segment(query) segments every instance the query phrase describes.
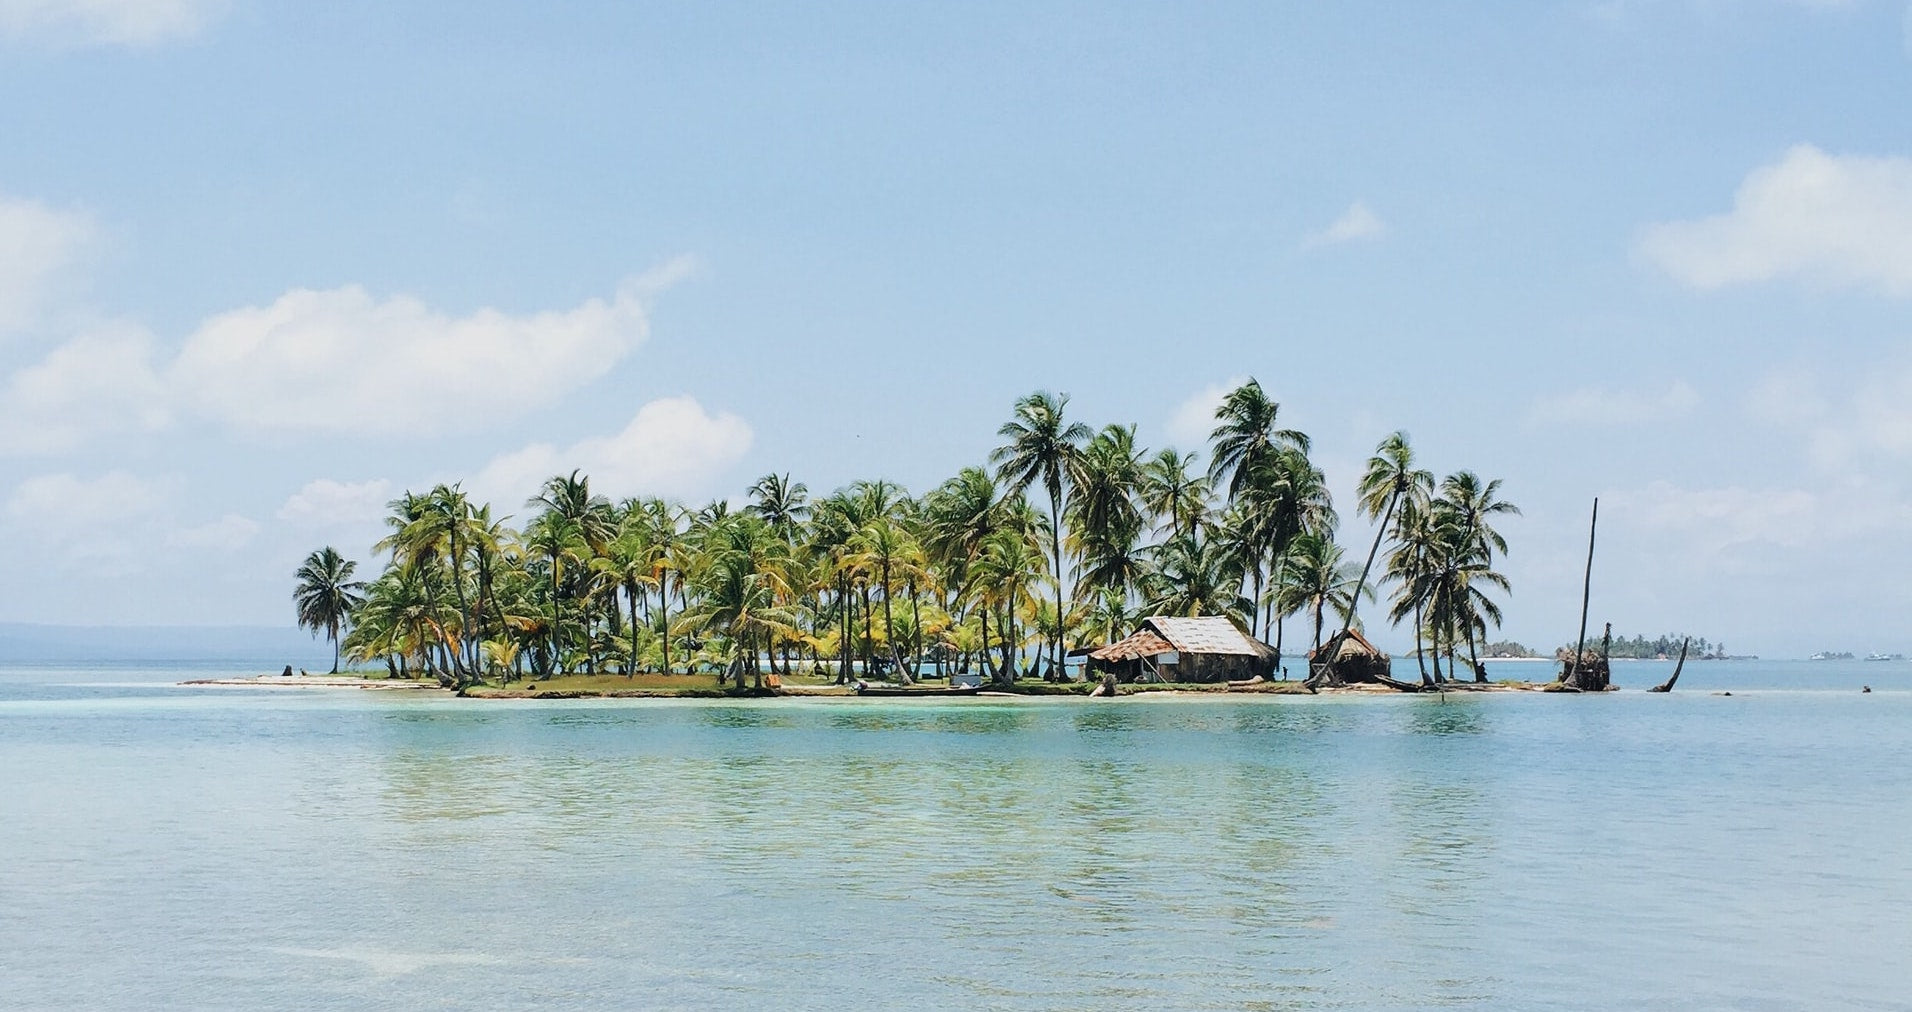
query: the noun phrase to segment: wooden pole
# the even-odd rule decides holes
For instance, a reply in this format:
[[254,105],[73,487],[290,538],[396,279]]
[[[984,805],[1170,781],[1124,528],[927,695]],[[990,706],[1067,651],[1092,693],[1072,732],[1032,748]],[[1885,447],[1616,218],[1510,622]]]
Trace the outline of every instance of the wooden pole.
[[1589,539],[1589,549],[1583,584],[1583,602],[1576,648],[1567,670],[1562,676],[1561,680],[1578,686],[1577,676],[1584,648],[1590,593],[1591,569],[1593,561],[1595,540],[1597,525],[1598,501],[1597,496],[1593,502]]

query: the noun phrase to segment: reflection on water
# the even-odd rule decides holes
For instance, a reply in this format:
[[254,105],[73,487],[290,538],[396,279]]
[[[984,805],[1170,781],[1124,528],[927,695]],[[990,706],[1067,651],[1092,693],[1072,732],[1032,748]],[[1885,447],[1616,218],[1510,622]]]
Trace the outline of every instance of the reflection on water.
[[1419,697],[1409,702],[1408,729],[1414,733],[1437,735],[1466,734],[1479,734],[1485,732],[1485,718],[1490,708],[1478,705],[1479,699],[1449,700],[1438,694],[1432,697]]
[[[1595,708],[1531,696],[1050,702],[550,703],[305,699],[100,710],[91,726],[71,715],[0,718],[0,762],[36,772],[0,794],[0,978],[31,1007],[625,1004],[779,1007],[1323,1007],[1885,1004],[1904,990],[1892,967],[1846,956],[1912,947],[1912,930],[1895,913],[1912,900],[1907,801],[1892,779],[1867,772],[1912,763],[1912,702],[1874,696],[1723,706],[1707,696],[1604,698]],[[1794,925],[1784,972],[1762,957],[1773,923]]]

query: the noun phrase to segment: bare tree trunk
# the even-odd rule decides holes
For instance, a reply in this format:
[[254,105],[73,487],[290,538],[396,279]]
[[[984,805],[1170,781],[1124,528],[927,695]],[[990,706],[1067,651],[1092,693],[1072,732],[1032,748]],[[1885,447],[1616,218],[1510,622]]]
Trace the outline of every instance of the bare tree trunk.
[[1667,693],[1671,691],[1680,676],[1690,643],[1690,637],[1683,640],[1681,652],[1675,669],[1671,676],[1663,683],[1647,690],[1656,693]]
[[1596,496],[1593,502],[1589,539],[1589,548],[1583,583],[1583,600],[1579,631],[1574,654],[1569,660],[1569,665],[1562,673],[1560,680],[1577,684],[1577,674],[1585,644],[1586,625],[1590,598],[1590,584],[1597,524],[1598,500]]

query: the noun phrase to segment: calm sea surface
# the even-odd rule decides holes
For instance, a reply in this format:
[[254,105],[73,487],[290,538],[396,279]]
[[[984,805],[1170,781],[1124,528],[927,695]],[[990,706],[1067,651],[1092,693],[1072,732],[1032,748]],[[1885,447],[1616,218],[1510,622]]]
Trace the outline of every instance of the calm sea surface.
[[[1691,663],[1674,694],[1040,701],[481,702],[391,694],[174,688],[196,669],[0,669],[0,1007],[72,1009],[595,1006],[1110,1008],[1640,1007],[1905,1008],[1912,1002],[1912,663]],[[1626,664],[1616,674],[1630,687],[1660,681],[1670,665]],[[1538,677],[1544,666],[1503,665],[1497,676]]]

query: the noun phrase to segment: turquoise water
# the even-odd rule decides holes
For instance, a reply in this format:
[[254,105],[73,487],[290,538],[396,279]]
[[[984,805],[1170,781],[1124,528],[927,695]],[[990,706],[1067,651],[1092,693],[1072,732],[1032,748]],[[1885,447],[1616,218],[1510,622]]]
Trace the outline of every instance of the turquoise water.
[[[1912,988],[1912,665],[1690,663],[1675,694],[1072,701],[476,702],[398,694],[184,689],[166,683],[204,672],[136,668],[0,670],[0,1005],[71,1009],[594,1006],[1149,1008],[1553,1007],[1904,1008]],[[1668,666],[1620,665],[1623,685],[1656,683]]]

